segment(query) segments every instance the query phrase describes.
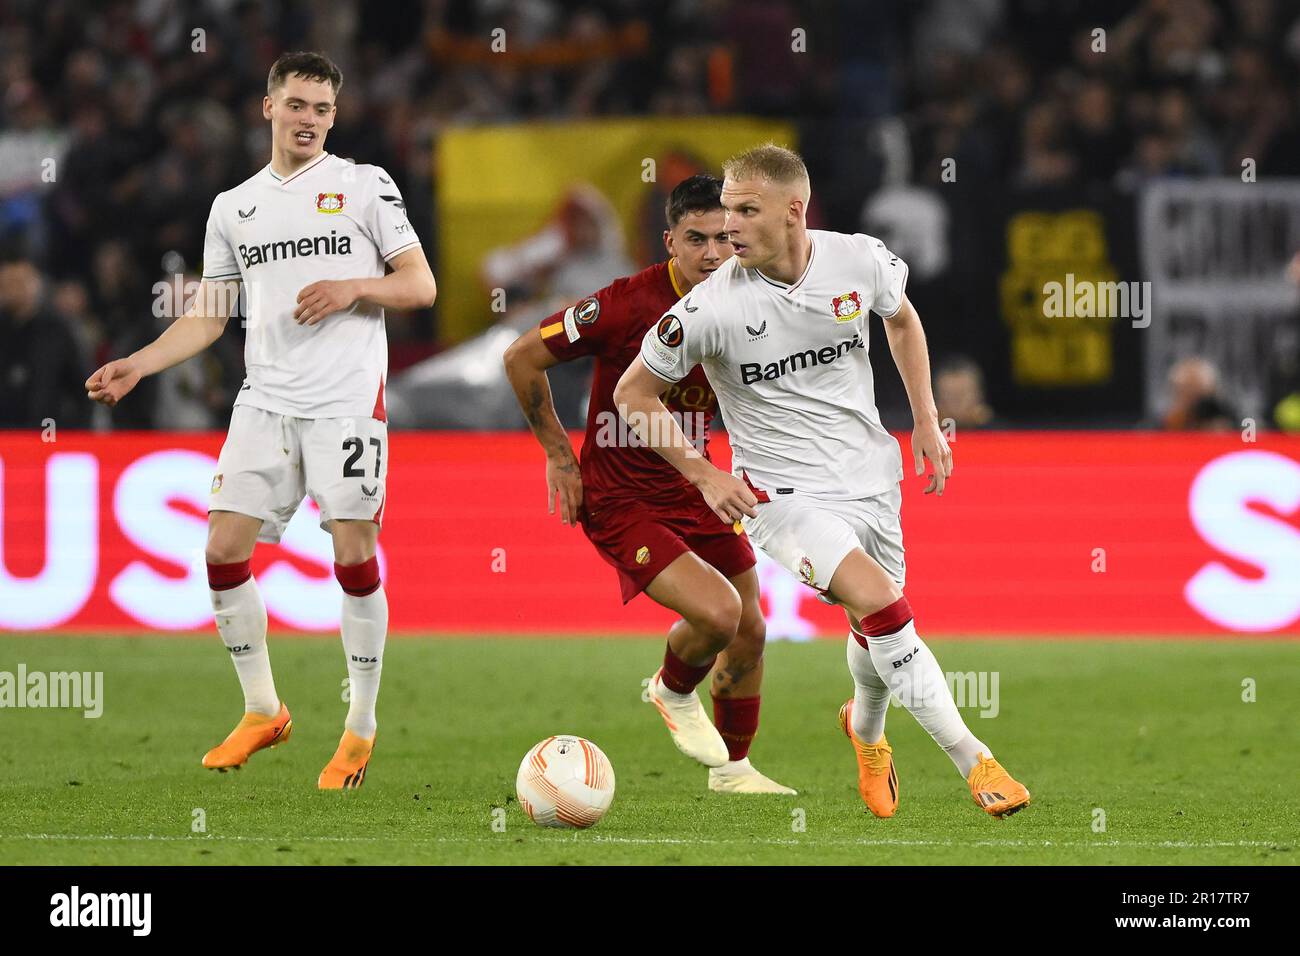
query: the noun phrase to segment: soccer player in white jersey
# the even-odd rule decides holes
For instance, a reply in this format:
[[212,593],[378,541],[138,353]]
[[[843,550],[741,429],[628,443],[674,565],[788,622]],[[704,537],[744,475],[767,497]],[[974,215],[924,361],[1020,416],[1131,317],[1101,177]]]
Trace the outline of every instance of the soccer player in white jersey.
[[[902,464],[898,444],[880,425],[867,353],[868,311],[882,315],[889,346],[908,393],[915,423],[911,446],[918,476],[928,458],[935,468],[925,493],[942,492],[952,471],[952,454],[939,427],[931,387],[926,342],[918,315],[904,294],[907,266],[874,237],[807,229],[805,217],[811,186],[799,155],[768,143],[726,162],[722,202],[735,255],[674,306],[644,338],[639,359],[632,363],[616,388],[615,401],[628,422],[656,423],[643,437],[697,487],[721,521],[741,520],[753,543],[827,600],[844,608],[849,621],[848,662],[856,693],[841,709],[840,722],[858,757],[860,796],[877,817],[892,817],[898,805],[898,779],[883,727],[892,691],[953,761],[981,809],[998,818],[1028,806],[1030,793],[1008,774],[964,724],[934,655],[918,635],[903,591],[905,571],[900,519]],[[696,453],[664,411],[659,395],[700,364],[715,389],[733,446],[733,473],[726,474]]]
[[245,696],[245,715],[226,739],[203,756],[203,766],[221,771],[242,766],[253,752],[287,741],[293,726],[289,711],[277,694],[267,651],[267,613],[249,564],[256,541],[277,542],[307,493],[320,508],[321,526],[332,534],[336,576],[343,589],[341,628],[350,681],[350,704],[340,745],[318,779],[320,789],[356,788],[363,782],[376,735],[375,710],[389,616],[376,556],[388,465],[384,383],[388,363],[383,310],[426,307],[435,299],[436,285],[395,183],[383,168],[352,163],[324,151],[325,138],[334,123],[341,72],[323,55],[299,52],[280,56],[270,71],[262,115],[272,124],[272,156],[266,168],[213,201],[206,234],[202,280],[192,307],[147,347],[99,368],[85,383],[90,398],[113,407],[144,377],[171,367],[208,347],[221,335],[242,287],[247,319],[246,380],[238,394],[211,488],[206,558],[212,603],[220,636],[230,652]]

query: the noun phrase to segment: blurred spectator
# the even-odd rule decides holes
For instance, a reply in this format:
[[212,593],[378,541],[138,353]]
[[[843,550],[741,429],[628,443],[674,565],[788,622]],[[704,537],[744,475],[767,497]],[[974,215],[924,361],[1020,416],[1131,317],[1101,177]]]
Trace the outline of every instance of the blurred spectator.
[[[1279,379],[1277,389],[1268,401],[1272,406],[1271,417],[1276,427],[1283,431],[1300,434],[1300,351],[1291,349],[1282,351],[1279,355]],[[1300,252],[1295,252],[1286,270],[1287,278],[1300,289]],[[1292,329],[1300,334],[1300,315],[1292,315]]]
[[103,327],[94,318],[87,289],[83,283],[77,280],[69,280],[58,283],[51,294],[51,306],[72,331],[82,346],[88,360],[93,361],[103,343]]
[[1219,394],[1219,377],[1216,367],[1204,357],[1192,356],[1180,360],[1171,367],[1167,377],[1168,404],[1161,423],[1164,428],[1172,430],[1201,430],[1218,431],[1231,430],[1241,426],[1239,420]]
[[[238,332],[241,320],[236,316],[230,319],[222,336],[208,348],[191,359],[150,378],[154,394],[148,405],[153,414],[149,424],[153,427],[172,430],[203,430],[226,427],[242,374],[241,337]],[[122,355],[154,340],[173,319],[165,315],[142,324],[136,342],[123,344]],[[176,276],[182,288],[197,289],[199,276],[192,274]],[[122,410],[120,404],[113,412]]]
[[1114,177],[1126,153],[1128,137],[1119,124],[1112,90],[1104,80],[1094,78],[1084,81],[1075,93],[1072,105],[1072,125],[1069,136],[1074,153],[1079,157],[1079,170],[1084,179],[1094,181],[1108,181]]
[[1272,419],[1277,428],[1283,431],[1291,433],[1300,433],[1300,382],[1295,382],[1292,389],[1288,390],[1275,405],[1272,411]]
[[625,254],[622,226],[610,203],[599,191],[588,185],[580,185],[571,189],[552,218],[541,230],[510,246],[497,248],[486,255],[482,268],[483,280],[490,289],[500,288],[528,300],[540,298],[570,303],[635,270]]
[[1161,93],[1156,101],[1155,120],[1162,133],[1168,138],[1174,159],[1180,169],[1191,175],[1211,175],[1218,171],[1218,152],[1202,121],[1196,116],[1192,101],[1186,91],[1176,88],[1170,88]]
[[32,261],[20,260],[0,264],[0,428],[43,428],[47,419],[64,428],[84,427],[89,421],[91,408],[85,396],[84,382],[92,370],[70,325],[48,304],[42,278]]
[[983,375],[978,365],[968,357],[959,355],[950,357],[936,364],[933,379],[933,389],[941,427],[950,419],[958,429],[971,428],[985,428],[1005,424],[995,420],[995,414],[985,398]]
[[1066,184],[1071,181],[1080,170],[1080,156],[1069,148],[1064,116],[1053,104],[1042,102],[1030,107],[1024,116],[1021,139],[1022,145],[1019,170],[1015,180],[1018,185],[1032,188]]
[[20,78],[5,86],[3,106],[4,125],[0,127],[0,237],[7,238],[29,235],[31,246],[41,240],[39,195],[42,185],[54,180],[66,150],[69,137],[66,131],[56,127],[37,86],[27,78]]

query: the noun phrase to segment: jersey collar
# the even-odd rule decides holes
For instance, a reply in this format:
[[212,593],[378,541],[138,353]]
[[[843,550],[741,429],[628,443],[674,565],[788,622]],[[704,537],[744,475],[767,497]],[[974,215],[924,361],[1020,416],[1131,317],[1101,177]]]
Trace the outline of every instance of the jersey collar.
[[668,260],[667,272],[673,290],[680,300],[686,293],[681,290],[676,274],[675,265],[676,257],[673,257]]
[[780,282],[765,275],[757,268],[753,270],[763,281],[787,293],[792,292],[802,284],[809,274],[815,259],[816,251],[815,242],[810,232],[809,236],[810,250],[809,260],[804,271],[797,281],[791,285]]
[[267,172],[276,183],[282,186],[288,184],[301,176],[310,170],[316,168],[332,155],[327,152],[323,152],[320,157],[287,177],[282,177],[274,172],[269,162],[266,168]]

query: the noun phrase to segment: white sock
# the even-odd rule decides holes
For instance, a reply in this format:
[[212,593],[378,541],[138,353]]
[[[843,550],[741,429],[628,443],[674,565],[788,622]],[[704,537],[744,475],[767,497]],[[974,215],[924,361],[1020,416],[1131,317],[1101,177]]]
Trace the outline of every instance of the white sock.
[[868,640],[871,658],[879,675],[888,685],[904,706],[950,757],[963,777],[967,777],[978,762],[978,753],[992,756],[988,748],[971,733],[960,716],[943,673],[934,655],[917,634],[913,621],[909,620],[899,631],[888,635],[871,636]]
[[851,723],[853,732],[863,743],[876,744],[884,734],[885,720],[891,696],[890,688],[879,676],[869,651],[860,645],[856,636],[851,632],[847,642],[848,666],[854,681],[855,689]]
[[267,645],[267,612],[254,578],[250,578],[233,588],[222,590],[210,590],[210,597],[219,633],[232,658],[245,698],[245,710],[271,716],[279,713],[280,703],[274,684]]
[[388,605],[384,590],[381,586],[370,594],[360,597],[344,593],[343,598],[341,629],[350,680],[350,704],[344,727],[363,738],[369,739],[375,736],[377,726],[375,709],[379,689],[388,620]]

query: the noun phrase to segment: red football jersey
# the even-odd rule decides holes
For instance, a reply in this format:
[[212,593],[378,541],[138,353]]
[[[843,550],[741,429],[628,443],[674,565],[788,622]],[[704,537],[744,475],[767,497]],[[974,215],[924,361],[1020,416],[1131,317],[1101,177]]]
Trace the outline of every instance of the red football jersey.
[[[584,504],[590,512],[601,502],[621,498],[651,498],[659,506],[680,497],[689,501],[700,493],[655,451],[645,447],[617,413],[612,395],[619,379],[638,355],[644,335],[682,296],[671,261],[655,264],[633,276],[621,278],[569,308],[545,319],[539,326],[544,343],[560,362],[587,355],[596,357],[585,441],[581,453],[581,472],[584,488]],[[699,366],[663,394],[663,402],[679,421],[686,436],[707,457],[708,428],[716,411],[716,396]]]

